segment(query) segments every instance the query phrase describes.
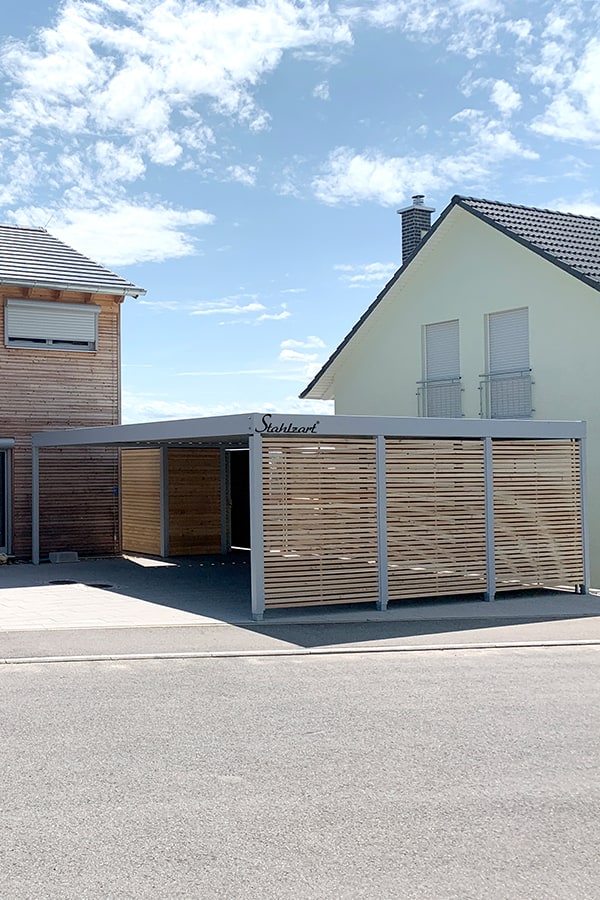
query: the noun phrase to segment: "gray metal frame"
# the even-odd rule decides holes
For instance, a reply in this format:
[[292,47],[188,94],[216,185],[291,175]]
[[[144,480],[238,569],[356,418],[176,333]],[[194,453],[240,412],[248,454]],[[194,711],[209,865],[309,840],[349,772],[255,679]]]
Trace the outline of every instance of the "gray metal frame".
[[12,503],[11,482],[12,460],[12,449],[14,445],[14,440],[10,439],[0,439],[0,467],[3,471],[4,491],[4,498],[0,497],[0,516],[2,521],[5,538],[4,543],[0,545],[0,552],[10,554],[12,550]]
[[[168,498],[164,460],[168,446],[194,446],[249,447],[250,478],[252,615],[257,620],[262,619],[265,609],[264,586],[264,552],[262,474],[262,436],[277,435],[293,436],[301,440],[350,436],[376,438],[376,451],[380,596],[377,608],[387,608],[387,568],[385,462],[385,437],[479,439],[484,442],[484,461],[487,581],[486,599],[493,600],[496,592],[494,551],[492,439],[553,440],[576,440],[580,442],[582,490],[582,537],[584,552],[585,589],[589,584],[589,560],[585,495],[585,422],[489,419],[458,419],[403,417],[277,415],[252,413],[242,415],[39,432],[32,434],[32,560],[39,564],[39,451],[45,447],[84,446],[111,446],[124,448],[159,446],[163,449],[161,508],[164,519]],[[161,536],[161,541],[168,550],[167,534]]]

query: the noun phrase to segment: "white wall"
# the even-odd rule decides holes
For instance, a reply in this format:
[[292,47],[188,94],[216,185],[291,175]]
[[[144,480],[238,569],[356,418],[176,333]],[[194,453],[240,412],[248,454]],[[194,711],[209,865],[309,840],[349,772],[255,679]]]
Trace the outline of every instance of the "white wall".
[[600,294],[456,206],[339,358],[335,368],[335,408],[337,414],[417,415],[416,383],[422,378],[422,325],[459,318],[463,413],[467,417],[479,416],[479,375],[486,371],[485,346],[485,314],[527,305],[529,310],[530,360],[532,369],[534,417],[538,419],[585,419],[588,423],[588,491],[593,586],[600,587],[600,353],[597,346],[600,335]]

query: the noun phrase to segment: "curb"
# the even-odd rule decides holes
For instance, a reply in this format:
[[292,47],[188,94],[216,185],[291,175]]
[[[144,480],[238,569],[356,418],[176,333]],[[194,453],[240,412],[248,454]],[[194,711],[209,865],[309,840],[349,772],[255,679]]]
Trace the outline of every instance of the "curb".
[[388,653],[509,649],[535,649],[586,646],[600,646],[600,639],[578,640],[500,642],[461,643],[437,645],[400,645],[368,647],[312,648],[237,651],[162,652],[143,654],[122,654],[66,656],[0,658],[0,665],[14,665],[52,663],[83,662],[135,661],[156,660],[211,659],[278,657],[317,656]]

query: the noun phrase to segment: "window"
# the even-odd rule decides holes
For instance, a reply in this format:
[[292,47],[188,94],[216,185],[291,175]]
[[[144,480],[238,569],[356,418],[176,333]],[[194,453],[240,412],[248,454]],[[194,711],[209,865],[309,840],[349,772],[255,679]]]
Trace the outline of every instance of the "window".
[[482,414],[492,418],[529,418],[532,414],[532,383],[529,354],[528,308],[519,308],[488,314],[487,319],[487,349],[488,371],[481,376]]
[[458,417],[462,415],[460,371],[459,332],[459,323],[457,319],[445,322],[429,324],[423,327],[423,380],[419,383],[419,411],[421,415],[435,417]]
[[5,345],[9,347],[93,351],[97,350],[98,315],[100,311],[99,306],[7,299],[5,309]]

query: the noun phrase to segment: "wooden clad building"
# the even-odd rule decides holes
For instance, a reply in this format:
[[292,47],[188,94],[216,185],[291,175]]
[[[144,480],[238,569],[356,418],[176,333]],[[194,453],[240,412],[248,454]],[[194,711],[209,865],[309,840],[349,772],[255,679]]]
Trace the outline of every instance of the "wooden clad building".
[[[120,422],[120,306],[125,296],[146,293],[142,289],[68,247],[43,229],[0,226],[0,377],[2,388],[0,415],[0,551],[21,558],[31,557],[31,433],[50,429],[112,425]],[[68,550],[86,554],[114,553],[120,549],[118,493],[119,457],[114,448],[56,448],[45,455],[41,472],[43,485],[40,530],[42,553]]]
[[[321,417],[261,415],[255,414],[39,433],[33,436],[35,493],[33,533],[34,560],[39,557],[38,510],[43,509],[44,459],[51,452],[82,447],[121,450],[123,542],[127,549],[160,556],[225,552],[238,545],[250,550],[253,616],[260,618],[269,608],[373,602],[385,610],[389,602],[481,593],[491,600],[502,590],[565,586],[584,592],[589,578],[585,522],[585,424],[580,422],[557,422],[340,416]],[[241,538],[244,512],[249,517],[249,537]]]

